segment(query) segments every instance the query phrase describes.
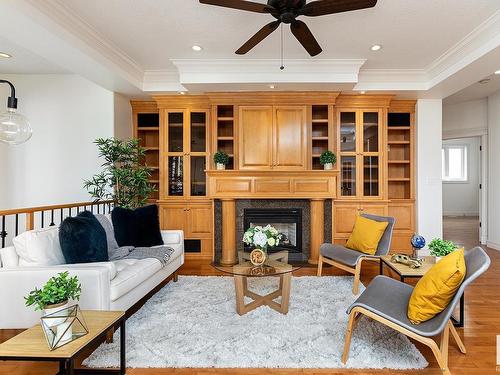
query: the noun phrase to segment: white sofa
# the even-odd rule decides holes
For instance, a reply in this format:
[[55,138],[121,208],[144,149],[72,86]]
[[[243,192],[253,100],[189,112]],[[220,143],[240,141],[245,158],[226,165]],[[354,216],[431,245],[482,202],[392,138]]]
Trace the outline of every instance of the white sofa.
[[[25,249],[17,249],[15,245],[0,250],[0,329],[15,328],[28,328],[38,322],[41,315],[40,311],[34,311],[33,307],[26,307],[24,297],[35,287],[41,287],[51,277],[60,272],[69,271],[71,276],[77,276],[82,285],[82,292],[79,304],[82,309],[103,310],[127,310],[177,270],[184,262],[184,231],[172,230],[161,231],[164,243],[175,250],[168,264],[162,268],[159,260],[152,258],[138,260],[134,259],[126,259],[97,263],[42,265],[26,261]],[[41,251],[47,251],[51,241],[38,241],[38,245],[45,246]]]

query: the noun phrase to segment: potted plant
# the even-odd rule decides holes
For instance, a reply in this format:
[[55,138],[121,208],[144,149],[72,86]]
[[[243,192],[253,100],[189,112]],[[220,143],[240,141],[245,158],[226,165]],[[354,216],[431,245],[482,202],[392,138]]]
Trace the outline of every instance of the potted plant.
[[444,239],[435,238],[430,242],[428,246],[430,250],[430,254],[436,257],[436,261],[438,261],[443,257],[449,254],[454,251],[459,247],[456,245],[451,241],[443,240]]
[[323,165],[325,170],[331,170],[336,162],[336,155],[332,152],[328,150],[323,152],[320,156],[320,164]]
[[252,227],[246,230],[243,237],[243,242],[248,245],[255,247],[255,249],[251,252],[250,257],[250,261],[255,265],[260,265],[264,263],[267,257],[267,249],[270,247],[274,247],[279,245],[282,235],[275,228],[270,225],[263,226],[265,227],[259,226]]
[[[30,292],[25,298],[26,306],[35,306],[35,310],[43,310],[43,316],[55,313],[68,307],[70,299],[75,300],[79,300],[81,293],[81,285],[78,281],[77,276],[69,277],[68,271],[59,273],[59,274],[49,279],[47,283],[40,289],[36,288]],[[69,321],[67,323],[65,318],[59,319],[51,319],[50,326],[57,326],[57,334],[61,336],[60,342],[71,340],[72,332]]]
[[140,146],[140,139],[133,139],[124,141],[113,138],[99,138],[94,142],[99,150],[99,157],[104,158],[103,169],[101,172],[95,175],[89,180],[84,181],[84,187],[96,201],[103,200],[114,200],[116,206],[132,209],[143,206],[152,192],[156,191],[154,185],[149,182],[151,175],[151,168],[142,164],[146,153],[144,148]]
[[229,163],[229,157],[227,153],[223,151],[218,151],[214,154],[213,158],[216,165],[216,169],[219,170],[224,170],[226,165]]

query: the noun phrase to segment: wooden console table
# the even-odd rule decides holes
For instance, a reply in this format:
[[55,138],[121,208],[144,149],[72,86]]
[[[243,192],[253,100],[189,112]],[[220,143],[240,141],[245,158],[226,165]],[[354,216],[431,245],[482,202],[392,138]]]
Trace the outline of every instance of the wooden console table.
[[[63,346],[51,351],[48,346],[42,329],[39,324],[0,344],[0,360],[9,361],[54,361],[59,362],[59,371],[57,375],[90,374],[118,374],[123,375],[126,373],[125,362],[125,313],[121,311],[81,311],[88,327],[89,333]],[[99,369],[87,368],[75,369],[74,364],[75,360],[82,352],[104,340],[107,332],[116,325],[120,326],[120,369]]]

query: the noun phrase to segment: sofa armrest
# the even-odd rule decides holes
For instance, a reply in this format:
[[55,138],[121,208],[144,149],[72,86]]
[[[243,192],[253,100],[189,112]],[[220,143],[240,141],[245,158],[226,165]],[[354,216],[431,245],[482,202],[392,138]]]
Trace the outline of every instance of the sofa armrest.
[[164,244],[169,246],[176,245],[183,245],[184,239],[184,232],[181,230],[161,230],[161,234]]
[[35,287],[39,288],[45,284],[49,278],[61,272],[69,271],[71,276],[77,276],[82,286],[81,300],[77,302],[82,309],[103,310],[109,310],[110,306],[110,282],[109,269],[101,266],[77,268],[61,266],[25,267],[20,267],[13,269],[0,269],[0,301],[3,301],[3,305],[0,309],[0,329],[13,328],[28,328],[39,322],[41,314],[39,311],[34,311],[34,307],[26,307],[24,297]]

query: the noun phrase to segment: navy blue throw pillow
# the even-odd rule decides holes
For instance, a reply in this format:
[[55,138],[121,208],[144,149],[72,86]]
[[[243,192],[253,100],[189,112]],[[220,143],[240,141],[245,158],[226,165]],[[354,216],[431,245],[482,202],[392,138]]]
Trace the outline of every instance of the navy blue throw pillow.
[[75,217],[67,217],[61,224],[59,230],[59,239],[62,251],[67,264],[97,262],[101,262],[108,261],[107,242],[105,230],[92,213],[88,211],[83,211]]
[[114,230],[116,240],[119,246],[151,247],[164,244],[161,234],[158,213],[158,207],[155,205],[149,205],[132,210],[115,206],[111,214]]

